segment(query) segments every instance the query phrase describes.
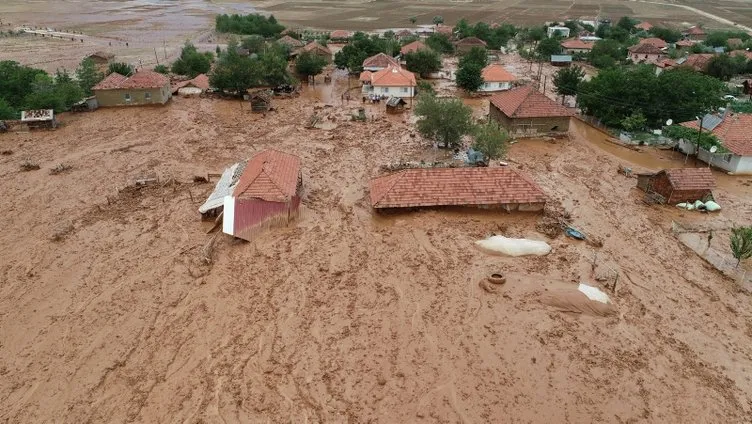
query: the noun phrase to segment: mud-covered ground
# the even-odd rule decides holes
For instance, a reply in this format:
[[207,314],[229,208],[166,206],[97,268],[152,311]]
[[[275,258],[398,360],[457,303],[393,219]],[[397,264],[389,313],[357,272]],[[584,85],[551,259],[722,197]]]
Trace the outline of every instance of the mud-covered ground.
[[[722,227],[750,223],[749,178],[720,176],[716,197],[724,209],[713,216],[642,204],[633,179],[616,173],[619,163],[641,170],[682,163],[669,152],[635,152],[604,142],[602,134],[581,124],[573,125],[571,141],[526,140],[511,147],[509,164],[533,175],[561,212],[603,247],[564,238],[543,215],[453,210],[434,210],[380,216],[369,207],[367,185],[382,164],[399,160],[447,157],[417,136],[405,117],[385,116],[379,107],[369,108],[370,121],[363,123],[346,119],[359,102],[340,103],[341,78],[299,98],[275,101],[276,112],[255,116],[235,101],[177,98],[165,107],[110,109],[62,117],[63,126],[55,131],[0,134],[0,205],[5,212],[5,230],[0,233],[0,420],[10,422],[574,422],[748,422],[752,409],[752,306],[749,293],[708,265],[671,233],[672,219],[687,225]],[[221,172],[224,167],[268,147],[301,155],[305,190],[301,217],[290,226],[265,230],[250,244],[208,234],[211,224],[200,220],[197,209],[213,187],[192,182],[193,176]],[[560,312],[539,302],[544,295],[583,281],[608,291],[617,313],[605,318]],[[474,248],[475,241],[492,234],[547,240],[554,248],[549,256],[526,258],[493,257]],[[482,289],[478,282],[501,270],[508,282],[493,294]],[[327,130],[303,128],[313,111],[327,117]],[[157,175],[161,183],[141,189],[131,187],[136,178]],[[25,160],[40,164],[41,170],[21,172]],[[72,168],[54,176],[49,170],[60,163]],[[619,275],[615,294],[607,290],[617,270]]]

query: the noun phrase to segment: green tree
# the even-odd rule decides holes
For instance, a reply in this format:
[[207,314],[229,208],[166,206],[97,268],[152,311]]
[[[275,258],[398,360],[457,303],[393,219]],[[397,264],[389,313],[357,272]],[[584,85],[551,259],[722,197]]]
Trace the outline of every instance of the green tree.
[[704,44],[713,47],[727,47],[727,42],[730,37],[730,33],[723,31],[714,31],[707,34],[705,41],[704,39]]
[[460,68],[466,65],[471,63],[476,64],[481,68],[487,66],[488,62],[488,55],[485,49],[480,47],[473,47],[460,58],[459,63]]
[[537,26],[536,27],[530,28],[528,32],[527,37],[529,41],[538,42],[546,38],[547,36],[546,31],[543,27]]
[[310,52],[302,52],[297,58],[295,62],[295,72],[305,77],[319,75],[323,70],[327,63],[327,61],[322,57]]
[[576,34],[579,30],[579,25],[576,21],[570,20],[566,20],[563,26],[564,26],[570,29],[570,33],[572,34]]
[[628,32],[628,33],[632,31],[636,22],[635,20],[627,16],[622,16],[624,17],[620,18],[616,25],[616,27],[620,28]]
[[726,81],[743,70],[738,65],[729,55],[723,54],[712,57],[708,63],[706,71],[707,74],[716,78]]
[[235,14],[231,15],[223,14],[216,16],[215,21],[216,32],[224,33],[247,34],[245,35],[256,34],[268,38],[277,36],[286,28],[277,22],[273,15],[268,18],[260,14],[239,15]]
[[263,84],[271,86],[277,86],[290,83],[292,80],[288,70],[287,55],[282,55],[278,52],[270,50],[260,55],[256,61],[258,61],[263,77]]
[[423,49],[415,52],[411,52],[405,55],[406,68],[412,72],[418,73],[421,77],[425,78],[431,73],[436,72],[441,69],[442,65],[440,55],[435,51],[427,49]]
[[459,39],[469,37],[474,35],[473,29],[464,18],[463,18],[458,21],[453,30]]
[[424,94],[436,95],[435,94],[435,90],[433,86],[430,82],[425,80],[422,80],[417,83],[418,92]]
[[482,152],[487,160],[499,159],[504,158],[508,149],[509,134],[495,122],[488,122],[480,125],[475,125],[472,130],[473,141],[473,149]]
[[550,59],[551,55],[555,55],[561,53],[562,49],[561,45],[559,40],[554,38],[548,38],[541,41],[536,48],[536,52],[538,57],[542,60],[546,60]]
[[614,40],[600,40],[595,42],[589,55],[591,64],[596,67],[603,69],[612,67],[619,61],[626,57],[626,51],[622,48],[621,44]]
[[226,50],[220,55],[215,67],[209,76],[211,86],[223,92],[233,92],[237,94],[243,94],[250,88],[256,86],[261,79],[261,68],[257,60],[255,61],[246,56],[238,55],[236,42],[230,42]]
[[413,16],[409,18],[409,22],[412,24],[415,24],[417,21],[417,17]]
[[585,75],[584,70],[577,65],[561,69],[554,75],[553,82],[556,88],[556,92],[560,95],[562,95],[562,103],[567,96],[572,96],[576,95],[579,86]]
[[244,38],[241,42],[241,47],[248,50],[250,54],[251,53],[258,53],[262,52],[264,48],[266,43],[264,37],[260,35],[254,34]]
[[422,136],[437,141],[442,147],[453,148],[459,144],[463,136],[470,133],[472,126],[472,110],[459,99],[438,99],[434,96],[429,94],[421,94],[415,108],[415,113],[418,118],[417,128]]
[[18,113],[7,101],[0,97],[0,120],[8,120],[17,118]]
[[610,38],[610,34],[612,30],[612,27],[608,24],[599,24],[595,32],[596,36],[602,39],[605,39]]
[[89,58],[86,58],[81,62],[76,70],[76,75],[80,86],[83,90],[86,96],[92,96],[92,88],[104,78],[103,74],[99,72],[94,61]]
[[202,53],[198,52],[195,46],[187,41],[182,49],[180,57],[173,63],[171,69],[173,73],[180,75],[185,75],[193,79],[196,75],[208,73],[211,68],[211,64],[213,60],[213,54],[210,52]]
[[114,62],[109,65],[107,72],[108,75],[112,73],[117,73],[124,76],[128,76],[135,72],[134,71],[133,67],[126,63],[120,62]]
[[0,98],[3,98],[12,107],[17,110],[22,108],[24,97],[33,90],[33,85],[38,75],[48,75],[43,70],[22,66],[18,63],[13,61],[0,61]]
[[738,228],[732,228],[732,232],[730,240],[730,247],[733,255],[737,260],[737,268],[742,260],[752,257],[752,227],[740,227]]
[[438,15],[436,16],[434,16],[432,22],[433,20],[434,25],[438,25],[444,23],[444,19],[442,16]]
[[80,100],[83,96],[83,90],[76,84],[72,82],[64,82],[57,85],[49,75],[39,75],[35,78],[32,91],[24,98],[24,109],[53,109],[57,112],[62,112],[68,110],[72,104]]
[[435,51],[446,54],[450,54],[454,52],[454,46],[447,36],[443,34],[438,33],[434,33],[429,36],[426,41],[426,45]]
[[59,84],[66,83],[71,83],[74,81],[73,80],[67,71],[68,70],[62,69],[57,69],[55,75],[55,82]]
[[169,74],[170,70],[166,65],[161,64],[154,67],[154,71],[158,73],[165,74],[165,75]]
[[635,132],[643,130],[647,124],[647,120],[643,114],[641,110],[638,109],[629,116],[625,117],[621,122],[621,127],[630,132]]
[[669,43],[674,43],[678,41],[683,37],[680,31],[662,27],[652,27],[648,32],[655,37],[659,38]]
[[469,92],[476,92],[484,83],[482,76],[482,71],[483,67],[474,62],[468,62],[459,67],[456,76],[456,82],[457,86]]

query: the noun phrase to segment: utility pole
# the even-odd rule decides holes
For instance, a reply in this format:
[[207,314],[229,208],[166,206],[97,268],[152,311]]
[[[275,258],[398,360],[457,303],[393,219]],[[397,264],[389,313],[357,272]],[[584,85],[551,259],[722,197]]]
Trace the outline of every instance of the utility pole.
[[159,61],[157,53],[156,48],[154,48],[154,51],[157,65],[159,65]]
[[543,91],[544,95],[546,93],[547,81],[547,76],[544,76]]
[[167,41],[163,40],[163,48],[164,56],[164,60],[167,61],[166,43],[166,42]]

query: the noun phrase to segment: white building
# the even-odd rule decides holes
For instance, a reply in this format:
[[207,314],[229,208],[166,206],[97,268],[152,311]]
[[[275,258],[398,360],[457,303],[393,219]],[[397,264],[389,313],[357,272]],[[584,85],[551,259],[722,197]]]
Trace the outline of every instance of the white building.
[[373,95],[381,97],[391,97],[410,98],[414,97],[416,93],[415,89],[417,85],[415,75],[411,72],[404,69],[398,66],[390,66],[378,72],[363,71],[360,76],[360,80],[362,84],[362,94],[367,95]]
[[484,92],[492,92],[508,90],[512,88],[512,85],[516,80],[515,76],[508,71],[500,64],[491,64],[482,69],[482,76],[484,83],[480,88],[479,91]]
[[570,37],[570,30],[568,27],[556,26],[552,26],[547,28],[547,34],[548,38],[551,38],[558,32],[559,37],[568,38]]
[[[710,152],[700,146],[697,158],[716,167],[735,174],[752,174],[752,114],[736,114],[730,113],[721,117],[707,114],[702,121],[703,132],[710,131],[718,138],[724,149],[714,152]],[[680,140],[678,148],[685,153],[694,154],[697,148],[695,140]],[[688,128],[697,129],[699,134],[699,121],[688,121],[680,124]]]

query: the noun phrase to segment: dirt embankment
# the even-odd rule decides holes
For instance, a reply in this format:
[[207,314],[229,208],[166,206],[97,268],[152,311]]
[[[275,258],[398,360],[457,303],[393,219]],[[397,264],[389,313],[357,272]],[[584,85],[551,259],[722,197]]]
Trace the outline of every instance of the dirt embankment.
[[[399,116],[360,123],[343,120],[350,110],[338,104],[318,111],[335,117],[331,131],[303,128],[318,101],[309,97],[275,102],[278,112],[253,116],[233,102],[178,98],[165,107],[102,110],[66,118],[58,131],[0,135],[0,149],[14,152],[0,158],[0,202],[6,218],[0,241],[0,418],[12,422],[257,422],[261,421],[364,422],[489,422],[505,417],[514,422],[746,422],[752,411],[752,331],[750,298],[680,244],[669,232],[673,210],[644,206],[634,192],[634,181],[616,173],[618,159],[585,140],[587,131],[576,125],[572,141],[516,143],[509,154],[514,165],[531,174],[582,230],[604,241],[600,249],[559,236],[551,239],[536,231],[540,216],[452,210],[375,216],[367,204],[367,182],[384,162],[439,156]],[[210,266],[202,259],[211,224],[201,223],[196,209],[212,187],[188,181],[270,147],[298,154],[303,159],[305,192],[301,217],[293,226],[265,230],[253,244],[218,239]],[[561,313],[538,302],[547,292],[583,281],[604,287],[618,270],[614,315],[603,318]],[[547,240],[554,248],[549,256],[530,258],[491,257],[473,248],[473,242],[494,233]],[[687,216],[691,220],[740,220],[750,208],[750,201],[722,188],[716,193],[725,208],[721,215]],[[508,281],[493,294],[480,288],[478,281],[500,270]],[[159,174],[160,185],[122,190],[139,176]],[[43,169],[21,173],[18,165],[29,158]],[[61,162],[72,168],[53,176],[47,171]]]

